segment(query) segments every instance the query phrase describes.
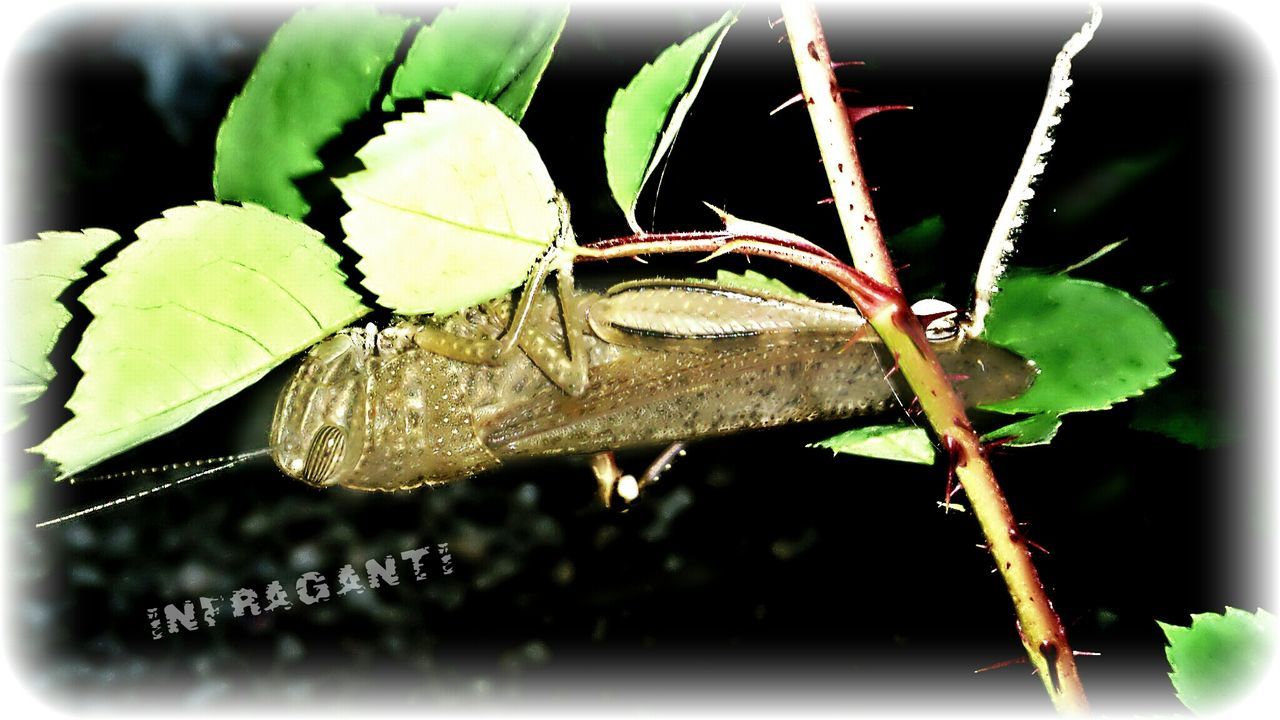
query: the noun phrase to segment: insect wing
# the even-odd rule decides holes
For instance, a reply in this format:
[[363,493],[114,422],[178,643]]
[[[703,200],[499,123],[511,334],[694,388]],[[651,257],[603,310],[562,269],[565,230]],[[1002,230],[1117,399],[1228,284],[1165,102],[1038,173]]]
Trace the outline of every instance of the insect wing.
[[[890,395],[870,342],[840,353],[848,338],[841,333],[788,333],[789,341],[763,346],[745,346],[734,340],[725,348],[693,352],[623,348],[613,361],[591,367],[591,383],[582,395],[572,398],[550,384],[487,418],[484,443],[497,452],[524,454],[569,454],[663,442],[793,421],[792,415],[811,416],[817,412],[800,407],[827,407],[826,394],[857,395],[848,405],[873,410]],[[816,373],[829,367],[831,383],[815,382]],[[706,341],[666,339],[667,343],[700,343]],[[835,357],[840,369],[830,368]],[[844,382],[834,382],[837,372]]]
[[842,335],[851,340],[864,328],[865,322],[857,311],[850,308],[738,288],[711,282],[671,280],[644,280],[617,285],[589,306],[588,315],[592,330],[599,338],[616,345],[675,351],[704,351],[746,346],[788,345],[803,335]]

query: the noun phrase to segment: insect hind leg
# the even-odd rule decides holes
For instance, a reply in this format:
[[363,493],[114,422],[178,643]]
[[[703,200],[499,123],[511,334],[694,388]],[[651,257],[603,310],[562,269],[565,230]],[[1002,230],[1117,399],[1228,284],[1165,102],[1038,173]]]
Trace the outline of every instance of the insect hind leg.
[[687,445],[686,441],[678,441],[671,444],[656,457],[638,480],[634,476],[625,474],[618,464],[612,450],[593,454],[590,459],[591,469],[598,482],[600,499],[606,508],[612,507],[614,498],[619,498],[628,504],[635,500],[644,489],[657,481],[662,473],[670,469],[677,458],[685,455]]

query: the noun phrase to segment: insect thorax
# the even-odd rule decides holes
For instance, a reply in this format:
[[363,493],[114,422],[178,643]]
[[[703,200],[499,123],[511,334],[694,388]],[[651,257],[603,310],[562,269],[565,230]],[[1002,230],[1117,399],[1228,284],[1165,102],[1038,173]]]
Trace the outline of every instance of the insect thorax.
[[[474,437],[467,396],[476,368],[414,348],[411,338],[417,323],[406,320],[381,330],[354,328],[345,330],[315,346],[304,358],[279,399],[270,436],[274,460],[284,473],[318,487],[340,486],[363,490],[398,490],[465,477],[497,464]],[[466,323],[484,333],[485,322]]]

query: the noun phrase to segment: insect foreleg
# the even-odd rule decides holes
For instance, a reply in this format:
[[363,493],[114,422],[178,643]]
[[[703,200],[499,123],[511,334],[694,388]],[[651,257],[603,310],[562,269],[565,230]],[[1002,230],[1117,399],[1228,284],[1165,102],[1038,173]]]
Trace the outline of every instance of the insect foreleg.
[[578,397],[588,388],[588,353],[585,340],[587,322],[581,298],[575,291],[572,268],[572,258],[564,253],[557,264],[557,281],[560,310],[559,315],[564,335],[564,342],[560,343],[550,329],[535,323],[527,323],[524,337],[520,343],[521,347],[535,364],[559,387],[568,395]]
[[[588,356],[584,336],[586,322],[580,298],[575,294],[571,274],[566,273],[559,276],[559,311],[553,306],[557,301],[545,293],[531,296],[530,309],[525,311],[522,322],[518,314],[501,340],[468,331],[468,326],[426,326],[415,331],[414,342],[421,348],[432,353],[471,364],[501,365],[509,361],[515,352],[523,351],[545,376],[566,394],[576,397],[586,390],[588,383]],[[518,338],[517,346],[504,344],[508,337]],[[520,321],[519,329],[512,327]]]
[[532,270],[522,291],[520,300],[507,331],[499,341],[497,356],[506,357],[520,341],[522,333],[528,324],[530,313],[542,287],[553,270],[557,271],[562,279],[568,277],[568,286],[572,291],[572,255],[570,251],[575,245],[567,200],[557,191],[552,201],[557,207],[559,219],[559,229],[555,241],[540,258]]
[[[568,217],[567,203],[558,194],[555,201],[560,208],[561,226],[559,237],[532,269],[505,332],[497,339],[482,336],[462,337],[439,327],[425,327],[415,335],[415,341],[422,349],[453,359],[475,364],[499,365],[508,361],[517,348],[521,349],[547,377],[569,396],[579,396],[586,390],[588,383],[588,355],[585,339],[587,323],[583,306],[575,291],[572,271],[574,239]],[[542,289],[553,270],[556,274],[563,336],[544,320],[545,314],[538,311],[540,300],[545,297]]]
[[503,336],[496,342],[495,359],[509,357],[519,343],[529,323],[529,316],[546,280],[557,264],[557,259],[560,254],[559,246],[555,245],[548,249],[533,268],[521,292],[521,297],[507,329]]
[[[529,317],[548,275],[555,266],[558,250],[554,247],[548,250],[533,268],[521,292],[521,298],[504,333],[498,339],[476,335],[462,336],[442,327],[428,325],[417,330],[413,338],[415,343],[424,350],[452,359],[473,364],[498,365],[505,363],[516,350],[517,346],[523,346],[528,327],[531,323]],[[493,313],[493,308],[489,305],[488,312]]]
[[419,329],[414,333],[413,340],[421,348],[429,352],[455,360],[472,364],[491,365],[501,364],[506,358],[499,353],[500,344],[498,340],[481,337],[461,337],[439,327],[427,326]]

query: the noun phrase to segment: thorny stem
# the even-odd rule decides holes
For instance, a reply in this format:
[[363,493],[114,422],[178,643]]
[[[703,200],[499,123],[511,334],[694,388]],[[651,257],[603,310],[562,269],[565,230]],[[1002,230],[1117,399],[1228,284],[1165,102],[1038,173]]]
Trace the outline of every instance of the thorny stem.
[[575,261],[581,262],[616,259],[651,254],[686,252],[710,253],[704,261],[721,255],[735,253],[770,258],[810,270],[830,279],[844,289],[864,316],[882,312],[885,308],[900,305],[906,307],[900,291],[883,284],[825,252],[818,255],[803,245],[788,241],[777,236],[736,234],[723,232],[688,232],[684,233],[653,233],[608,239],[577,247]]
[[897,276],[886,248],[854,142],[853,125],[831,62],[828,46],[815,7],[810,3],[782,2],[782,12],[794,57],[804,99],[818,140],[833,199],[856,267],[884,284],[899,288]]
[[710,253],[708,259],[728,252],[771,258],[809,269],[833,281],[845,291],[897,359],[900,371],[919,397],[922,409],[949,452],[955,472],[966,492],[1013,599],[1022,639],[1032,665],[1036,667],[1058,708],[1080,712],[1088,709],[1065,633],[1045,593],[1031,560],[1027,541],[1023,539],[961,404],[900,290],[882,284],[862,272],[835,259],[810,253],[766,236],[740,236],[717,232],[636,235],[611,239],[576,248],[576,262],[618,259],[648,254],[683,252]]
[[897,358],[901,372],[918,397],[932,428],[950,452],[957,478],[965,491],[1014,604],[1021,639],[1032,665],[1036,668],[1057,710],[1064,712],[1086,712],[1088,704],[1063,626],[1046,594],[1011,511],[961,403],[928,344],[918,321],[905,305],[871,203],[867,186],[857,159],[852,125],[831,65],[830,54],[816,9],[809,2],[782,2],[782,11],[800,82],[856,268],[892,287],[894,301],[884,307],[863,309],[864,315]]

